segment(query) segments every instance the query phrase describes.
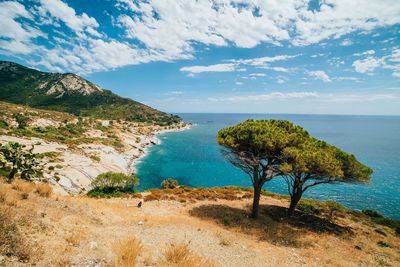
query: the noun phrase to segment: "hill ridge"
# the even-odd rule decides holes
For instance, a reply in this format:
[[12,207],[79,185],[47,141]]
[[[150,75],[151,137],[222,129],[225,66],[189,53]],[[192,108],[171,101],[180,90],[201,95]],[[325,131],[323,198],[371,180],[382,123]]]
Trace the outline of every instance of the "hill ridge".
[[0,100],[11,103],[24,105],[36,108],[66,112],[80,116],[89,116],[98,119],[108,119],[159,123],[164,124],[170,124],[175,123],[181,120],[179,117],[162,112],[131,99],[122,97],[91,82],[73,73],[60,73],[44,72],[24,66],[14,62],[6,61],[0,61]]

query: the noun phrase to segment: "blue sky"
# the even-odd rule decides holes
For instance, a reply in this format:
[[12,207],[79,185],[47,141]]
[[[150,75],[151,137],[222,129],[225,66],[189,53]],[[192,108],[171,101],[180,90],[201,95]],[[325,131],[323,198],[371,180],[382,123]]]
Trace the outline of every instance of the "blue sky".
[[235,1],[219,0],[148,0],[144,1],[122,0],[89,0],[83,1],[35,0],[31,1],[0,1],[0,59],[13,61],[44,71],[76,73],[104,88],[109,89],[122,96],[131,98],[167,112],[295,113],[342,114],[379,114],[400,115],[400,0],[326,0],[322,1],[296,0]]

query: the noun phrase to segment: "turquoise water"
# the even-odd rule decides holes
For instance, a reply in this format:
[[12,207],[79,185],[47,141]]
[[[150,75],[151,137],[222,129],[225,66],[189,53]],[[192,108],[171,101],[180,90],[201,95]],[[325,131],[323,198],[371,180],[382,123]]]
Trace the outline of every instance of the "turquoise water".
[[[331,115],[300,115],[278,114],[271,115],[249,114],[178,114],[187,122],[198,124],[191,129],[186,131],[159,135],[162,144],[149,147],[149,154],[143,158],[137,165],[138,174],[141,190],[160,187],[161,181],[169,177],[176,179],[182,184],[195,187],[208,187],[232,185],[251,186],[251,182],[248,176],[240,170],[234,167],[223,158],[216,142],[216,135],[219,129],[242,122],[248,118],[261,119],[268,119],[272,118],[289,120],[307,129],[312,136],[323,140],[342,149],[347,152],[355,154],[360,161],[372,168],[374,172],[371,185],[355,184],[320,185],[306,191],[305,197],[323,200],[331,199],[343,204],[348,208],[359,209],[371,208],[379,211],[387,216],[400,219],[400,116],[353,116]],[[265,184],[264,188],[273,192],[287,194],[287,187],[283,179],[278,178]]]

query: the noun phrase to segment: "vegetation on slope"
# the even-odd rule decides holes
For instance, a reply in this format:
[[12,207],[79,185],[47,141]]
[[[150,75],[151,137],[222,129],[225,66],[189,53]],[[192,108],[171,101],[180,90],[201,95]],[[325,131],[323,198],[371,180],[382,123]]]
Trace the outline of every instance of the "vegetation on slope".
[[0,61],[0,100],[17,104],[21,104],[36,108],[61,111],[81,116],[88,116],[100,119],[125,120],[143,122],[154,122],[162,124],[171,124],[180,121],[179,116],[170,115],[152,108],[128,98],[124,98],[117,95],[108,90],[102,89],[96,85],[74,74],[68,73],[63,74],[42,72],[37,70],[28,68],[12,62]]

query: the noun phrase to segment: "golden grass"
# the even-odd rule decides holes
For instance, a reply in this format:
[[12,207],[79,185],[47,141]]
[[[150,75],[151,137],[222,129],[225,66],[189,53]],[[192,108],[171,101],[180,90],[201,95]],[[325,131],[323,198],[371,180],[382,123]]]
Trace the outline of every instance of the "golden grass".
[[43,197],[47,197],[51,196],[53,192],[53,189],[49,184],[45,183],[40,183],[36,184],[36,193]]
[[31,182],[25,181],[21,179],[16,179],[12,182],[11,187],[12,188],[20,192],[21,194],[21,198],[23,199],[27,199],[30,193],[34,190],[35,186],[35,184]]
[[209,267],[216,265],[211,261],[198,255],[188,248],[188,246],[184,244],[178,244],[170,243],[163,252],[163,257],[159,263],[160,266],[181,267],[191,266],[202,267]]
[[121,241],[116,242],[113,246],[113,250],[115,258],[114,262],[116,267],[132,267],[136,266],[138,258],[138,256],[142,253],[143,249],[143,247],[142,242],[134,237],[133,238],[129,238]]

